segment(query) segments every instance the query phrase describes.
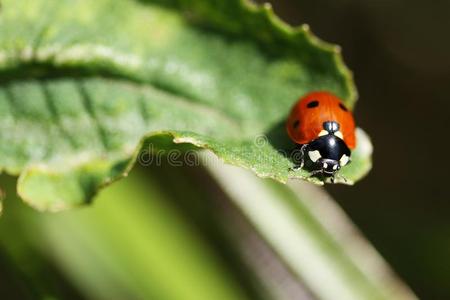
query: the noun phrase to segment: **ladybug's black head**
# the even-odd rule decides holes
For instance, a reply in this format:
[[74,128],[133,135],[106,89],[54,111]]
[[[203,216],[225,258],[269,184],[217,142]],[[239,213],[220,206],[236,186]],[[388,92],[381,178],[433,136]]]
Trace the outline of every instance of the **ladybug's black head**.
[[322,172],[324,176],[329,177],[334,175],[341,167],[339,161],[333,159],[321,158],[316,162],[316,165]]
[[313,164],[313,174],[317,174],[319,173],[326,177],[334,177],[335,173],[340,170],[340,168],[349,162],[350,154],[350,150],[342,139],[332,134],[328,134],[320,137],[308,144],[306,152]]

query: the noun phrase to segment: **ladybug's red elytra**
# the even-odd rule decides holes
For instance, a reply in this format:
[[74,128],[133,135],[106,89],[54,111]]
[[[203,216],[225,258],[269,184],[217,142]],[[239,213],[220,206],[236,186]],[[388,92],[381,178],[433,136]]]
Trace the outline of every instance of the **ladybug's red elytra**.
[[312,175],[322,175],[326,177],[330,177],[333,183],[337,172],[350,161],[351,149],[356,148],[355,124],[354,119],[352,114],[338,97],[326,91],[320,91],[318,92],[311,92],[303,97],[293,106],[286,124],[287,131],[290,137],[299,146],[302,155],[299,163],[296,168],[302,168],[307,158],[312,162]]

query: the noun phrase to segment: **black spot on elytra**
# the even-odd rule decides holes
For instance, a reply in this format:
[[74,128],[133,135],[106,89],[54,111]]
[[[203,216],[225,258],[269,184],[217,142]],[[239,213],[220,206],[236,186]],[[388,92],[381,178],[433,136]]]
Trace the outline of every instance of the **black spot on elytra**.
[[347,107],[342,103],[339,103],[339,107],[344,111],[348,111]]
[[320,103],[316,100],[314,100],[310,101],[307,105],[307,108],[313,108],[318,106],[319,104]]
[[301,121],[297,120],[295,122],[294,120],[293,127],[295,129],[297,129],[298,125],[299,127],[300,122]]

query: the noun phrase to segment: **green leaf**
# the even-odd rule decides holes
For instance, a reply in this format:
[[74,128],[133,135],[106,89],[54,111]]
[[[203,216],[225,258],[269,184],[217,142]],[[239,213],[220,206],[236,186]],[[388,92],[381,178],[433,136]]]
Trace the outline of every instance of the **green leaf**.
[[[0,168],[11,174],[20,174],[18,190],[22,198],[37,209],[57,211],[88,202],[99,188],[127,174],[134,163],[144,142],[158,144],[161,139],[170,138],[176,143],[187,143],[210,150],[226,162],[252,170],[259,176],[272,178],[284,182],[289,178],[300,178],[322,184],[317,178],[309,178],[307,171],[291,172],[292,162],[287,154],[294,146],[286,135],[283,124],[291,105],[302,95],[313,90],[328,90],[342,97],[350,108],[354,106],[356,95],[351,74],[343,64],[338,48],[320,41],[310,33],[307,26],[293,29],[276,18],[269,6],[258,7],[241,0],[219,1],[146,1],[80,0],[74,5],[72,1],[46,1],[3,0],[0,20]],[[369,139],[359,130],[358,148],[354,151],[352,164],[341,171],[350,184],[357,181],[368,172],[371,166],[371,147]]]

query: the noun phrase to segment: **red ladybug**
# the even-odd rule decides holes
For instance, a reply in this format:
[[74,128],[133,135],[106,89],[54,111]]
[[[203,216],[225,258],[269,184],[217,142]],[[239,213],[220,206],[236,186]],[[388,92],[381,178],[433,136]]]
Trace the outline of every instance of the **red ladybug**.
[[312,162],[312,175],[322,175],[330,178],[333,182],[337,171],[350,161],[351,149],[354,149],[356,145],[355,128],[355,122],[352,114],[338,97],[328,92],[323,91],[319,92],[312,92],[303,97],[293,106],[286,125],[287,131],[291,139],[296,143],[300,145],[301,156],[300,163],[296,168],[302,168],[305,162],[305,156]]

